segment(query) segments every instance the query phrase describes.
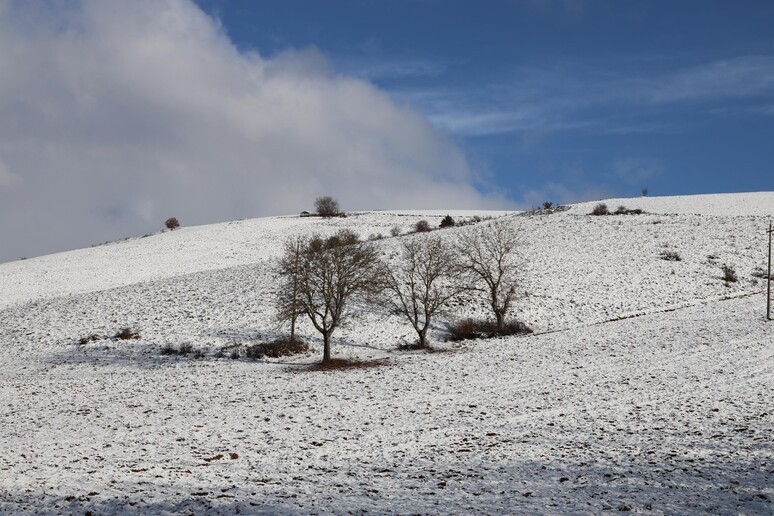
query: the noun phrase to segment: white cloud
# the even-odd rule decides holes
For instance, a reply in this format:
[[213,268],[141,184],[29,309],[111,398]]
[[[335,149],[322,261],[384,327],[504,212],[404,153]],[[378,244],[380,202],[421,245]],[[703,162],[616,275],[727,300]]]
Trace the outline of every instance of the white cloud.
[[271,59],[237,51],[217,23],[188,0],[86,0],[70,3],[0,2],[0,157],[20,179],[13,195],[0,188],[0,261],[159,229],[166,217],[174,215],[187,225],[245,217],[296,212],[310,207],[316,195],[334,194],[346,209],[433,207],[501,207],[507,203],[501,198],[482,195],[475,187],[476,178],[464,154],[417,112],[395,103],[388,95],[364,81],[333,73],[325,56],[315,49],[291,50]]

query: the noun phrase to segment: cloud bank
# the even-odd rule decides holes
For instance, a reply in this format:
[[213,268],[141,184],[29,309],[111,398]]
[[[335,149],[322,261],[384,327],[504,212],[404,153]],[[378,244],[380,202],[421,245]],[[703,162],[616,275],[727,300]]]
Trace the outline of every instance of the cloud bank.
[[85,0],[74,2],[0,2],[0,262],[160,229],[166,217],[175,216],[188,225],[264,215],[290,213],[310,208],[316,195],[333,194],[347,210],[386,208],[501,208],[507,203],[499,196],[481,194],[475,174],[461,150],[416,111],[396,103],[386,94],[364,80],[334,74],[325,56],[315,49],[291,50],[271,58],[237,50],[220,25],[188,0]]

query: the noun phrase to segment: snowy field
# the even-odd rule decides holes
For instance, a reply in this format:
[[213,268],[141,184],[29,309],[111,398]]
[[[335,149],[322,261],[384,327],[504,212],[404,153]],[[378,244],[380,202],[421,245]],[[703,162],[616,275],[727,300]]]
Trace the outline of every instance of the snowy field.
[[[525,292],[513,314],[536,330],[534,336],[443,343],[447,322],[466,315],[487,316],[485,304],[471,295],[435,324],[431,337],[438,353],[398,352],[395,347],[414,338],[407,322],[371,307],[355,307],[356,316],[333,336],[333,355],[382,361],[378,367],[332,371],[309,370],[322,354],[318,334],[306,323],[299,329],[314,351],[297,359],[253,361],[227,358],[220,350],[272,338],[279,332],[273,320],[274,264],[285,236],[350,228],[365,238],[398,227],[405,233],[420,218],[436,226],[446,212],[369,212],[338,219],[276,217],[188,228],[0,266],[0,513],[186,514],[215,513],[599,513],[606,510],[648,513],[772,514],[774,507],[774,324],[764,322],[766,228],[774,210],[774,193],[607,200],[608,207],[642,208],[646,215],[588,216],[595,203],[583,203],[557,213],[449,212],[457,219],[504,216],[520,235]],[[79,345],[80,337],[113,334],[127,326],[139,332],[140,340],[99,340]],[[161,356],[161,347],[188,343],[205,358]],[[403,236],[376,241],[386,258],[394,255]],[[437,232],[450,240],[487,222]],[[740,281],[724,283],[722,265],[733,267]],[[681,262],[661,259],[665,251],[679,254]]]

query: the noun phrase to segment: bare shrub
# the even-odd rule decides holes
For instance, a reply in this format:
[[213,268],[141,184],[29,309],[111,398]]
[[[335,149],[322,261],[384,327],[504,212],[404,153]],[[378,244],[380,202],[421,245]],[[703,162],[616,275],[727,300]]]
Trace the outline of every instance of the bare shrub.
[[454,341],[487,338],[491,338],[499,336],[530,334],[533,330],[523,323],[518,321],[508,321],[502,328],[498,328],[497,323],[493,321],[469,318],[458,321],[449,327],[449,340]]
[[390,229],[390,234],[392,237],[396,237],[400,235],[401,234],[401,230],[400,226],[396,225]]
[[318,216],[325,217],[332,217],[339,216],[341,213],[338,201],[329,196],[320,196],[315,201],[315,209]]
[[723,280],[727,283],[734,283],[738,281],[738,279],[734,268],[728,265],[724,264],[722,267],[723,275]]
[[660,257],[662,259],[668,261],[682,261],[682,259],[680,255],[676,251],[666,250],[661,252]]
[[93,334],[88,336],[80,338],[78,341],[79,346],[80,345],[85,345],[89,343],[89,342],[93,342],[98,341],[105,338],[97,334]]
[[127,327],[128,328],[123,328],[116,333],[113,337],[114,339],[121,340],[140,339],[140,334]]
[[173,230],[180,227],[180,224],[177,218],[173,217],[169,218],[165,221],[165,227],[171,230]]
[[455,226],[455,222],[453,218],[449,215],[447,214],[442,220],[439,226],[441,228],[453,227]]
[[594,208],[591,213],[591,215],[600,216],[605,215],[609,215],[608,206],[604,203],[598,203]]
[[278,358],[300,354],[306,354],[309,350],[309,345],[300,340],[278,339],[267,343],[261,343],[247,346],[245,350],[245,355],[252,359],[261,359],[266,357],[271,358]]
[[170,344],[166,344],[161,348],[160,353],[162,355],[176,355],[178,354],[178,350]]
[[160,355],[175,355],[186,356],[193,353],[194,358],[203,358],[205,354],[201,351],[196,351],[194,352],[192,344],[188,343],[185,343],[176,348],[172,344],[167,344],[162,347],[160,351]]
[[423,219],[417,222],[416,223],[414,227],[414,231],[418,233],[430,232],[431,230],[430,223],[429,225],[428,221]]

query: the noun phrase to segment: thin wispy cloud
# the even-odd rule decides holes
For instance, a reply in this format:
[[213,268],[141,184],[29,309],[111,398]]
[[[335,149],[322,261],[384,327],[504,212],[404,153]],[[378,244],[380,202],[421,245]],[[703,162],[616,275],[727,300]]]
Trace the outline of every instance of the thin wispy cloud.
[[608,70],[614,67],[601,62],[584,65],[559,63],[552,66],[526,67],[510,72],[496,82],[477,89],[468,85],[455,89],[446,88],[395,92],[396,97],[410,102],[427,114],[434,123],[455,134],[474,136],[537,130],[545,131],[590,130],[606,133],[626,134],[639,132],[668,131],[679,129],[673,116],[675,107],[691,112],[710,113],[714,104],[741,101],[758,103],[760,112],[766,113],[774,96],[774,56],[739,56],[741,57],[670,70],[647,76]]

